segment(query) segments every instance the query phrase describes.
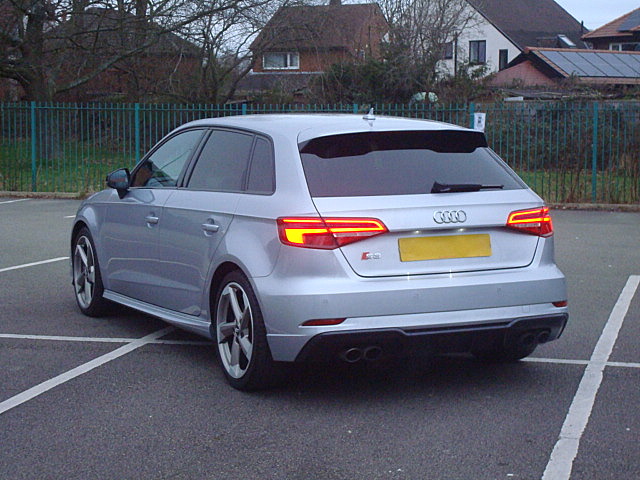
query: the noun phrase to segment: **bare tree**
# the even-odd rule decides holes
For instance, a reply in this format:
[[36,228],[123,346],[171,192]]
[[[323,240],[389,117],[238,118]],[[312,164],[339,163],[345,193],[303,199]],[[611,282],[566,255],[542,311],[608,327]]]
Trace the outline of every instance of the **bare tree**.
[[[252,66],[252,53],[248,48],[254,38],[278,9],[292,3],[291,0],[263,1],[252,0],[243,3],[221,15],[201,16],[193,22],[185,25],[179,31],[181,35],[200,48],[203,61],[197,73],[197,83],[189,94],[192,99],[216,103],[223,103],[233,98],[240,80],[248,74]],[[191,4],[191,14],[195,16],[199,7],[199,2],[208,3],[207,0],[199,0]]]
[[[268,13],[287,0],[4,0],[0,0],[0,77],[15,80],[24,90],[26,99],[47,100],[87,84],[106,71],[110,73],[112,82],[128,82],[163,64],[163,93],[187,100],[202,98],[203,92],[215,91],[206,97],[215,100],[226,99],[233,90],[233,84],[220,79],[242,74],[246,68],[246,43],[253,32],[268,20]],[[188,70],[191,77],[190,89],[178,88],[173,81],[180,64],[190,58],[193,62]],[[209,88],[203,81],[214,78],[214,83],[228,85],[225,94],[220,87]],[[201,82],[193,82],[199,75]]]
[[378,0],[391,26],[391,32],[389,43],[388,59],[397,71],[397,75],[401,78],[413,79],[417,90],[427,90],[438,78],[442,73],[442,61],[447,44],[455,44],[460,33],[464,30],[476,26],[480,20],[479,14],[464,0]]

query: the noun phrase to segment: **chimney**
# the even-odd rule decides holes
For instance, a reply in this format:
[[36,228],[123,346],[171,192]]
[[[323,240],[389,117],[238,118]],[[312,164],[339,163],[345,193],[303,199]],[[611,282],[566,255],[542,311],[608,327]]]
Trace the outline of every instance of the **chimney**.
[[341,4],[341,0],[330,0],[329,4],[332,6],[340,6]]

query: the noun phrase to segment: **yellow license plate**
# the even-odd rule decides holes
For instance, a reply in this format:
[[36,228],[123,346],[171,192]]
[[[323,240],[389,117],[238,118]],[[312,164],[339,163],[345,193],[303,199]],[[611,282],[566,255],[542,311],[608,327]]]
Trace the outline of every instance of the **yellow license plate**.
[[492,254],[490,238],[490,234],[472,234],[468,235],[458,235],[431,237],[405,238],[398,239],[399,245],[400,257],[402,262],[444,259],[466,258],[481,257],[488,257]]

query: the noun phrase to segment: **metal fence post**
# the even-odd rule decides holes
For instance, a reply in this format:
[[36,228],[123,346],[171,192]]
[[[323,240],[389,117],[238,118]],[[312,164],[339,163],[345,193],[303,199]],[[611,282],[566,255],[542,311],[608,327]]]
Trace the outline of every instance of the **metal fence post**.
[[475,128],[475,102],[474,104],[473,102],[469,104],[470,122],[470,128],[473,129]]
[[598,149],[598,134],[599,112],[599,106],[598,102],[594,102],[593,111],[593,124],[592,147],[592,203],[596,203],[597,199],[597,171]]
[[136,166],[140,161],[140,103],[135,103],[134,109],[135,139],[135,150]]
[[242,115],[247,115],[247,106],[244,102],[242,105]]
[[36,108],[36,101],[31,101],[30,109],[31,125],[31,165],[32,173],[31,188],[33,192],[37,192],[37,147]]

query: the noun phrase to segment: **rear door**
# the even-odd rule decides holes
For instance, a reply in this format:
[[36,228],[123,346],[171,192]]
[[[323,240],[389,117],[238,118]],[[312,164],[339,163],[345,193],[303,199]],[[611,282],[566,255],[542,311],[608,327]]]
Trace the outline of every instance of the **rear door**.
[[165,296],[164,307],[192,315],[199,315],[207,298],[205,289],[209,276],[209,271],[219,245],[232,223],[236,209],[246,185],[249,162],[254,147],[255,135],[236,131],[215,129],[211,132],[192,170],[186,187],[175,192],[165,204],[163,222],[160,227],[160,254],[165,264],[165,283],[171,294]]
[[344,255],[356,274],[367,277],[468,272],[522,267],[531,264],[540,238],[504,228],[511,211],[542,205],[541,201],[486,145],[476,132],[458,131],[434,132],[384,132],[333,136],[309,142],[300,149],[310,192],[318,212],[324,217],[362,217],[379,219],[387,226],[388,233],[340,247]]

